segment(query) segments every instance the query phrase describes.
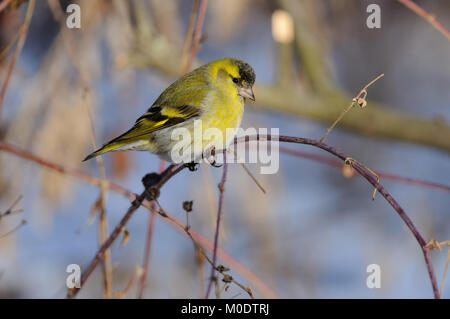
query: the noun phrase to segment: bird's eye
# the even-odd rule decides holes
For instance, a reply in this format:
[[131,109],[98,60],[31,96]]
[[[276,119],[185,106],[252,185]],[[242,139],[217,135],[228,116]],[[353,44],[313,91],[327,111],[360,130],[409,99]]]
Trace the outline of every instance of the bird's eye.
[[235,77],[233,77],[232,80],[235,84],[239,83],[239,79]]

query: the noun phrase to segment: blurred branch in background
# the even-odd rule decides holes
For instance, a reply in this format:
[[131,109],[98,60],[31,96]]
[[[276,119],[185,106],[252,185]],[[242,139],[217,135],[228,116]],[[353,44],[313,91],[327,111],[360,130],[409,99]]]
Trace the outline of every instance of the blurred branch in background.
[[0,12],[4,10],[11,2],[11,0],[2,0],[0,3]]
[[[92,143],[93,149],[97,149],[97,145],[92,112],[90,108],[94,104],[92,100],[91,81],[92,81],[88,71],[83,67],[83,61],[80,60],[76,50],[72,44],[75,42],[69,28],[65,28],[65,13],[58,0],[48,0],[48,3],[55,20],[59,22],[61,26],[62,39],[66,49],[67,54],[70,56],[70,60],[78,72],[80,85],[83,87],[82,95],[86,113],[87,120],[89,124],[90,139]],[[105,186],[105,172],[103,160],[100,155],[96,160],[98,167],[101,181],[100,194],[96,202],[92,205],[91,212],[91,218],[97,214],[99,215],[98,235],[99,239],[99,245],[102,245],[107,238],[109,233],[108,228],[108,224],[105,205],[107,194],[107,189]],[[106,250],[102,265],[104,288],[104,296],[108,299],[112,297],[113,287],[112,265],[111,256],[111,250]]]
[[421,17],[429,23],[437,30],[449,40],[450,40],[450,31],[443,26],[435,17],[434,15],[428,12],[423,9],[418,5],[412,1],[410,0],[396,0],[401,3],[408,8]]
[[[16,49],[11,59],[7,72],[5,79],[1,88],[0,95],[0,119],[1,121],[1,116],[6,93],[11,76],[16,62],[25,43],[29,27],[33,13],[35,5],[35,0],[30,0],[28,6],[25,17],[24,23],[20,28],[18,34],[20,34],[17,45],[16,44]],[[0,6],[5,3],[5,8],[9,3],[5,0],[0,4]],[[0,13],[3,8],[0,7]]]
[[[252,109],[278,112],[318,121],[327,124],[332,123],[344,109],[351,97],[348,93],[340,89],[332,78],[325,46],[320,40],[324,37],[317,33],[317,27],[313,25],[319,21],[324,21],[320,15],[317,2],[311,1],[302,1],[280,0],[281,7],[293,16],[295,28],[295,49],[298,54],[301,74],[298,80],[292,78],[292,72],[279,74],[286,78],[279,79],[275,85],[269,86],[256,84],[255,89],[257,103],[250,106]],[[445,123],[426,118],[406,112],[396,110],[392,107],[371,101],[368,107],[362,112],[353,112],[347,115],[340,123],[340,127],[345,128],[364,135],[391,139],[433,147],[447,152],[450,151],[450,139],[444,137],[450,135],[450,126]],[[134,49],[118,61],[117,67],[132,67],[139,68],[154,67],[172,77],[178,77],[181,58],[181,50],[173,46],[166,40],[162,39],[162,35],[149,32],[143,32],[139,22],[144,20],[147,25],[152,18],[141,17],[135,29]],[[293,58],[293,55],[282,54],[283,59]],[[289,62],[281,61],[279,66],[286,63],[293,65]],[[202,64],[198,60],[195,65]],[[144,11],[139,14],[144,15]]]

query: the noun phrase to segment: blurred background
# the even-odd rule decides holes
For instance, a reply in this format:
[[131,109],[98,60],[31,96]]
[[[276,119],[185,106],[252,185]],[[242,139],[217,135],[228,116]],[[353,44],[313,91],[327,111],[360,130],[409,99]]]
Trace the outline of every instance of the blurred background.
[[[194,66],[223,57],[236,57],[250,63],[257,73],[256,104],[247,104],[242,127],[280,128],[280,134],[318,139],[364,86],[382,72],[386,75],[368,89],[367,108],[350,111],[325,141],[376,171],[447,185],[439,188],[381,178],[381,182],[405,210],[426,240],[450,241],[450,126],[450,41],[424,20],[396,1],[380,0],[363,1],[347,0],[331,1],[209,0],[201,42]],[[0,12],[0,81],[1,87],[0,140],[68,169],[99,177],[99,165],[96,161],[80,162],[93,148],[93,132],[97,146],[126,130],[182,72],[185,42],[192,13],[202,1],[187,0],[83,1],[35,1],[4,1],[9,4]],[[258,298],[432,298],[432,289],[420,247],[401,219],[380,194],[371,199],[373,189],[368,182],[345,169],[281,152],[279,173],[260,176],[257,163],[247,165],[267,191],[265,196],[238,164],[230,164],[219,245],[229,258],[219,256],[218,263],[230,268],[229,274]],[[130,199],[109,190],[101,193],[100,188],[0,149],[0,212],[6,212],[17,198],[13,214],[0,216],[0,298],[65,298],[67,265],[78,264],[83,271],[95,255],[108,226],[110,232],[129,208]],[[203,298],[211,268],[183,231],[141,207],[127,225],[128,241],[121,246],[121,237],[113,244],[107,264],[98,267],[78,295],[82,298],[136,298],[140,294],[146,249],[149,257],[143,298]],[[191,229],[213,242],[217,211],[218,185],[222,170],[202,165],[197,172],[182,171],[163,188],[159,202],[166,211],[185,225],[187,216],[182,207],[183,201],[193,200],[193,211],[188,215]],[[137,194],[142,191],[141,177],[160,168],[160,160],[149,152],[110,153],[103,157],[105,178]],[[449,28],[450,1],[437,0],[416,2]],[[245,291],[236,285],[218,281],[220,298],[249,298]],[[439,287],[442,283],[448,250],[433,250],[432,257]],[[66,7],[73,2],[81,7],[81,28],[68,29]],[[369,29],[366,25],[368,4],[378,4],[381,9],[381,28]],[[381,289],[369,289],[366,284],[368,264],[381,266]],[[312,155],[332,158],[327,153],[305,145],[282,145]],[[286,13],[278,23],[273,17],[277,9]],[[447,280],[442,297],[450,297],[450,284]],[[109,273],[109,287],[105,293],[104,273]],[[27,15],[33,14],[27,32],[22,24],[27,23]],[[152,246],[146,248],[150,226]],[[25,44],[15,59],[21,39]]]

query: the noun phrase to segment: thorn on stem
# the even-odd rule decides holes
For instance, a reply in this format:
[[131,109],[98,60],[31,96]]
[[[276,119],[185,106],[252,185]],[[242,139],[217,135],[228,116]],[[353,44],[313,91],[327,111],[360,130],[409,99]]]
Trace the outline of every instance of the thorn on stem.
[[[362,164],[356,160],[352,158],[349,157],[344,160],[344,163],[352,168],[354,167],[352,166],[356,163],[368,171],[374,176],[375,176],[378,184],[379,184],[380,180],[380,179],[379,175],[369,168]],[[377,187],[375,187],[373,192],[372,199],[373,200],[374,200],[376,195],[377,189]]]

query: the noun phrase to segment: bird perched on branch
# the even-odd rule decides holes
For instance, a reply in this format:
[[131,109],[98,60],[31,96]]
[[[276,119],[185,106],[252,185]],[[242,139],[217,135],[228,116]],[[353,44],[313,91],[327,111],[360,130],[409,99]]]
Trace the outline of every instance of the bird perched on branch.
[[[87,156],[84,161],[110,151],[126,151],[131,150],[148,151],[157,155],[162,159],[172,162],[182,162],[186,163],[198,161],[208,151],[226,149],[232,141],[241,123],[246,99],[255,100],[252,88],[255,81],[255,73],[252,67],[247,63],[237,59],[225,58],[204,65],[183,76],[171,85],[162,93],[145,114],[139,117],[131,129],[107,143],[103,147]],[[186,134],[191,136],[190,140],[186,139]],[[198,132],[199,126],[202,131]]]

